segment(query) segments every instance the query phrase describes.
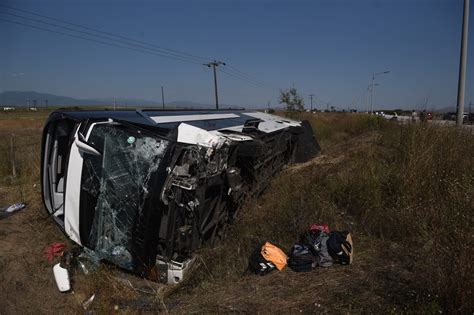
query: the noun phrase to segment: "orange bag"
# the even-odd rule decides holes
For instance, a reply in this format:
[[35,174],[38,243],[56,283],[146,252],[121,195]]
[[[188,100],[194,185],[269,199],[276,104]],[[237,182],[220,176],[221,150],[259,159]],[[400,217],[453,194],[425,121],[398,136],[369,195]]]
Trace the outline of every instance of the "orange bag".
[[287,260],[288,258],[286,254],[279,248],[273,244],[269,242],[267,242],[262,246],[261,251],[261,255],[268,261],[272,262],[276,267],[280,271],[284,269],[287,264]]

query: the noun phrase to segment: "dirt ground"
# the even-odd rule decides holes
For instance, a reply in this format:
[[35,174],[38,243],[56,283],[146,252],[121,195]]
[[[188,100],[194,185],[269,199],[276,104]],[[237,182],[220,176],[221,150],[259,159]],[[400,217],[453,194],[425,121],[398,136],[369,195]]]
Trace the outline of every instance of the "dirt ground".
[[[172,295],[166,294],[167,298],[163,299],[163,295],[168,289],[157,286],[151,286],[156,294],[146,294],[131,290],[125,281],[116,281],[116,277],[124,278],[121,272],[109,266],[102,267],[99,272],[87,276],[79,274],[74,276],[73,291],[69,293],[58,293],[51,268],[55,262],[47,262],[44,253],[45,248],[55,242],[65,242],[69,249],[73,246],[48,216],[42,204],[38,174],[31,174],[31,179],[10,185],[6,178],[0,183],[0,208],[23,200],[27,205],[26,209],[0,221],[0,314],[37,313],[84,313],[83,303],[95,292],[96,297],[89,309],[102,313],[120,310],[181,313],[235,312],[256,313],[322,313],[330,312],[345,313],[376,312],[408,312],[422,297],[407,289],[411,274],[396,254],[402,251],[397,245],[369,238],[361,234],[354,236],[355,248],[355,263],[348,267],[338,266],[326,269],[321,268],[309,273],[295,273],[290,270],[275,272],[265,277],[244,276],[238,281],[224,285],[218,282],[209,284],[205,294],[194,294],[192,290],[175,288]],[[14,127],[19,133],[28,127],[27,133],[35,133],[38,144],[44,117],[33,121],[26,120],[16,121],[0,120],[0,133],[10,132]],[[354,147],[349,142],[326,152],[311,162],[321,164],[341,163]],[[300,165],[286,171],[294,172],[304,170],[305,165]],[[373,135],[359,140],[366,143],[374,140]],[[139,286],[144,284],[138,280]]]
[[[52,313],[74,310],[74,296],[61,294],[55,287],[55,283],[52,274],[52,264],[47,261],[43,253],[44,249],[53,242],[68,242],[64,236],[47,215],[42,206],[38,174],[29,174],[31,178],[12,184],[11,178],[3,178],[0,187],[0,207],[4,207],[17,202],[25,202],[28,206],[19,212],[0,221],[0,314],[29,313]],[[17,137],[27,138],[30,145],[39,147],[39,140],[45,115],[34,117],[30,115],[23,115],[19,118],[14,114],[7,115],[3,114],[0,120],[0,133],[3,139],[8,139],[13,134]]]

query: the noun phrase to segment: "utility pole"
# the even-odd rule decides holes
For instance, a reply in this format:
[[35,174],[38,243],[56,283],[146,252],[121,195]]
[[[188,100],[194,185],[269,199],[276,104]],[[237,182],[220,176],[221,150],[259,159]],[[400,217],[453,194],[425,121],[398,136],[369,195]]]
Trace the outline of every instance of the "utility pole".
[[162,102],[162,106],[163,110],[165,109],[165,105],[164,94],[164,88],[165,87],[161,86]]
[[371,114],[373,114],[373,102],[374,86],[374,77],[372,77],[371,92],[371,99],[370,103],[371,107]]
[[459,77],[458,84],[457,107],[457,125],[462,125],[463,123],[464,104],[465,90],[466,67],[467,59],[468,37],[469,8],[470,0],[464,0],[464,4],[463,25],[462,32],[461,51],[460,58]]
[[367,89],[365,97],[365,113],[368,113],[368,99],[370,84],[367,87]]
[[313,98],[314,94],[310,94],[309,96],[310,96],[311,112],[313,111]]
[[114,99],[113,108],[115,112],[116,109],[116,99]]
[[387,71],[376,73],[375,72],[372,76],[371,85],[370,83],[371,89],[371,102],[370,100],[371,108],[371,114],[373,114],[373,100],[374,86],[380,85],[378,83],[374,83],[375,77],[375,76],[383,74],[387,74],[391,72],[389,70]]
[[216,67],[218,67],[220,65],[227,65],[224,63],[225,62],[213,60],[215,61],[206,64],[202,64],[208,67],[212,67],[213,69],[214,79],[215,97],[216,109],[219,109],[218,94],[217,82]]

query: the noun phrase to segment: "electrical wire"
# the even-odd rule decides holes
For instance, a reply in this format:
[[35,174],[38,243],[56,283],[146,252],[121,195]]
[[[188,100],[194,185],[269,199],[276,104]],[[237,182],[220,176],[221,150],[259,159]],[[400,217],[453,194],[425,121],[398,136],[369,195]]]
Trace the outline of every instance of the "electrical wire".
[[218,68],[219,72],[226,74],[228,76],[242,80],[251,85],[255,87],[261,88],[265,86],[258,84],[257,84],[245,78],[239,76],[234,73],[229,72],[223,69],[219,69]]
[[[31,18],[11,13],[0,11],[0,14],[5,14],[24,19],[31,22],[35,22],[63,29],[70,31],[76,32],[87,35],[96,37],[114,42],[116,42],[134,47],[138,47],[138,48],[151,50],[163,55],[169,55],[178,58],[184,59],[188,59],[194,61],[195,60],[180,56],[180,55],[169,53],[164,52],[160,50],[141,45],[134,44],[130,44],[129,42],[121,40],[117,40],[106,36],[98,35],[88,32],[78,30],[68,27]],[[199,60],[195,62],[200,62]]]
[[128,49],[128,50],[137,51],[142,53],[154,55],[158,56],[172,59],[191,63],[201,65],[200,63],[189,60],[171,56],[161,54],[153,52],[135,48],[119,45],[98,40],[84,37],[79,35],[71,34],[59,31],[49,29],[37,26],[26,24],[21,22],[8,20],[6,19],[0,18],[0,21],[6,22],[14,24],[20,25],[31,28],[45,31],[49,32],[63,35],[88,41],[94,42],[114,47]]
[[233,65],[226,64],[226,67],[233,71],[238,73],[243,76],[248,77],[250,79],[255,81],[256,82],[263,84],[265,84],[266,83],[260,80],[254,76],[241,71],[235,67],[231,66]]
[[165,51],[172,53],[183,55],[193,59],[200,60],[200,62],[208,61],[209,59],[192,54],[172,49],[167,48],[151,43],[143,41],[138,40],[124,36],[113,33],[103,31],[90,27],[66,21],[34,12],[21,9],[2,4],[0,4],[0,7],[2,7],[32,15],[51,20],[69,25],[80,28],[85,29],[96,32],[119,38],[153,47]]
[[[14,21],[0,18],[0,21],[2,21],[27,27],[48,32],[62,35],[84,40],[114,47],[126,49],[176,60],[201,65],[209,59],[198,56],[188,53],[162,47],[148,42],[137,40],[113,33],[103,31],[90,27],[74,23],[37,13],[12,7],[0,3],[0,7],[21,12],[76,27],[73,28],[66,26],[8,12],[0,11],[0,14],[8,15],[23,19],[31,22],[38,23],[69,31],[65,32],[42,27],[36,25],[26,24],[19,21]],[[252,75],[244,72],[231,65],[227,65],[226,69],[218,69],[227,75],[244,81],[253,86],[258,87],[270,86]],[[71,31],[85,35],[88,37],[69,33]],[[99,34],[76,29],[74,28],[79,28],[92,31]],[[99,35],[104,34],[108,36]]]

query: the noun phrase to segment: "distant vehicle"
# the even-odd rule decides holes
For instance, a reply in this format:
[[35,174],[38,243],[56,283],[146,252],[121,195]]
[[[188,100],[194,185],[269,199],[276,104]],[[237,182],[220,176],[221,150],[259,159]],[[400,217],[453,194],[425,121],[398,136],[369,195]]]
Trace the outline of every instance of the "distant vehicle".
[[469,113],[467,116],[467,121],[471,124],[473,124],[474,122],[474,113]]
[[270,178],[291,161],[305,162],[319,152],[319,148],[308,121],[302,122],[259,112],[241,111],[58,111],[51,113],[43,130],[41,180],[43,201],[47,211],[69,238],[79,245],[92,250],[99,260],[106,260],[142,276],[171,283],[179,282],[190,264],[193,252],[205,243],[214,241],[225,224],[232,221],[242,203],[249,197],[260,193],[269,184]]
[[[443,120],[451,120],[456,121],[457,119],[457,113],[455,112],[449,112],[443,115]],[[469,120],[468,113],[465,112],[463,115],[463,122],[465,122]]]
[[12,111],[16,109],[13,107],[3,107],[3,110],[6,111]]
[[390,112],[386,114],[385,113],[383,117],[388,120],[398,120],[398,114],[395,112]]
[[447,112],[449,113],[445,113],[443,116],[443,120],[456,120],[456,113],[454,112]]

